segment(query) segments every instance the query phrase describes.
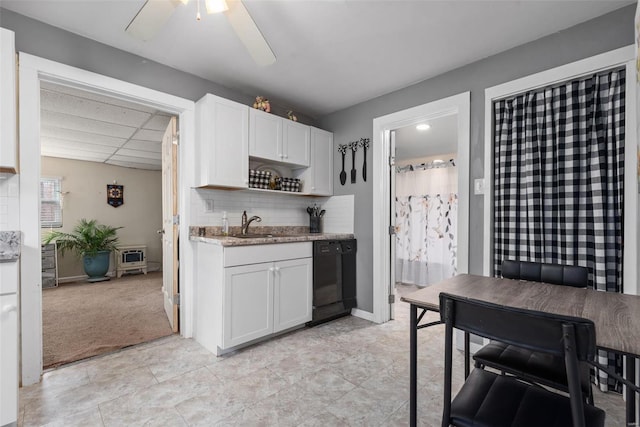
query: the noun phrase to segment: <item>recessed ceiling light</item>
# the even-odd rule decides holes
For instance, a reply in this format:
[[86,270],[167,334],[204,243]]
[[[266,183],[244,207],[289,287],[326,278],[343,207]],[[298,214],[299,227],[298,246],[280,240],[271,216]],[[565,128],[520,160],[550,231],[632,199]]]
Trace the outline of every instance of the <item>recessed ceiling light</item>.
[[416,127],[416,129],[422,131],[430,129],[430,125],[425,123],[421,123],[423,124],[418,124]]

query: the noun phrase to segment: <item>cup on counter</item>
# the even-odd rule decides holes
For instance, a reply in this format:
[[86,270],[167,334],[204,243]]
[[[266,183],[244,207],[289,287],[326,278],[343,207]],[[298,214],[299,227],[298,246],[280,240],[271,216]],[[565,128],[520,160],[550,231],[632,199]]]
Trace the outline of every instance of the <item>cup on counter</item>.
[[321,233],[321,216],[310,216],[310,233]]

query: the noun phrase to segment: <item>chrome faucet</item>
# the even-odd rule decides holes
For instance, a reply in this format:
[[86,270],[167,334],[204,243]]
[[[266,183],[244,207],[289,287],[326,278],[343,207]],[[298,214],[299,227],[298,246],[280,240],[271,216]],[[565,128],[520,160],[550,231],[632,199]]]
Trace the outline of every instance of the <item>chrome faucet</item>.
[[241,229],[241,234],[243,235],[247,235],[249,226],[254,220],[257,222],[261,222],[261,217],[257,216],[253,216],[247,220],[247,215],[246,211],[244,211],[242,216]]

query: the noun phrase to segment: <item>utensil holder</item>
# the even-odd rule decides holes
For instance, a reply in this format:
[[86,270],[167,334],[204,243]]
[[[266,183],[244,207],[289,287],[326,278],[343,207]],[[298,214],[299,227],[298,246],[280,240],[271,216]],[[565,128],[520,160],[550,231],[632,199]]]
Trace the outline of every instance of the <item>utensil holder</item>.
[[317,216],[310,216],[310,233],[321,233],[321,217]]

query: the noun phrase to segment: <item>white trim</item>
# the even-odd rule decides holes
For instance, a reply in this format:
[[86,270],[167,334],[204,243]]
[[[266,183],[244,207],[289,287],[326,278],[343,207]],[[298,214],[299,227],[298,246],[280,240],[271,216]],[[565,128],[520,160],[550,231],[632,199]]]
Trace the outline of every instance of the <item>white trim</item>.
[[638,295],[638,229],[637,225],[638,207],[637,145],[635,69],[635,46],[628,46],[558,67],[486,89],[485,95],[485,184],[484,225],[484,247],[483,274],[488,276],[492,274],[492,250],[493,236],[492,232],[493,204],[493,132],[492,104],[495,100],[526,91],[560,82],[616,66],[626,65],[627,73],[626,77],[625,182],[625,218],[624,223],[625,235],[634,237],[625,241],[623,277],[625,293]]
[[[42,372],[41,265],[40,251],[39,194],[40,160],[40,81],[49,81],[150,106],[179,116],[181,132],[181,142],[179,146],[179,209],[181,218],[187,218],[194,177],[192,163],[194,158],[195,128],[194,102],[171,95],[20,52],[19,59],[19,71],[20,163],[21,168],[20,183],[20,195],[21,229],[23,233],[20,292],[21,298],[21,365],[23,386],[38,383]],[[180,247],[180,256],[183,266],[180,270],[180,282],[182,286],[181,335],[191,338],[193,329],[193,266],[188,264],[193,258],[193,248],[188,242],[188,224],[184,219],[180,225],[180,233],[184,242]]]
[[353,308],[351,312],[351,315],[366,320],[373,322],[375,321],[374,315],[373,313],[362,310],[361,309]]
[[459,203],[458,222],[458,263],[457,267],[458,273],[467,273],[469,258],[469,161],[470,139],[470,92],[466,92],[373,119],[372,165],[373,171],[373,308],[374,322],[381,323],[388,321],[390,317],[388,299],[390,284],[390,237],[387,232],[390,221],[390,183],[389,172],[390,168],[388,160],[390,149],[389,134],[391,130],[419,123],[421,120],[457,114],[458,120],[458,134],[457,157]]

